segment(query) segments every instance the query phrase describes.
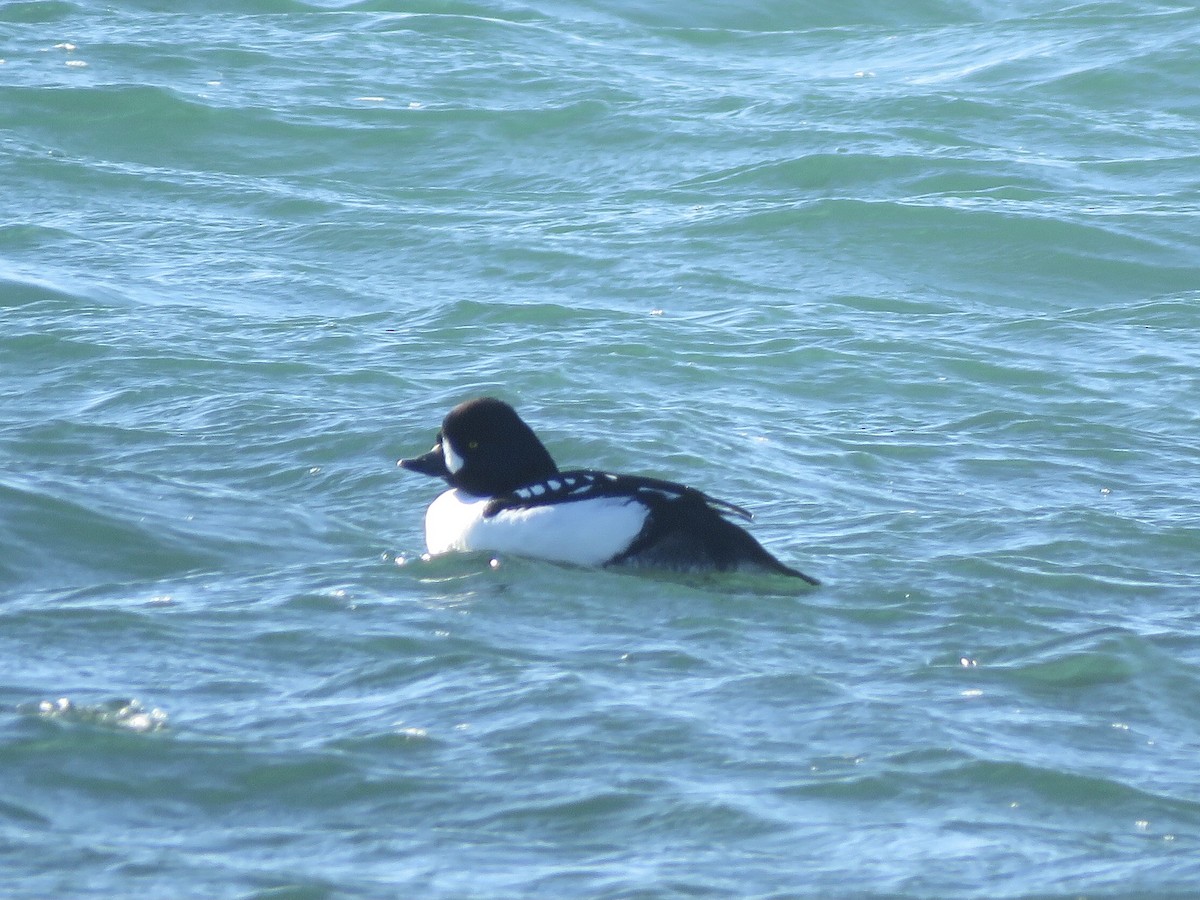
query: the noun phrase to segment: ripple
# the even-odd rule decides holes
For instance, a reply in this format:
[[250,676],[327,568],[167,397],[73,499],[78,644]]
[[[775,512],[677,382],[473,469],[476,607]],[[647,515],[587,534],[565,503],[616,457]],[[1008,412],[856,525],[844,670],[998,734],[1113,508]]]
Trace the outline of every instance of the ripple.
[[114,700],[99,704],[77,704],[66,697],[53,700],[42,700],[34,706],[27,707],[24,711],[45,718],[75,724],[82,724],[127,730],[139,733],[162,731],[167,728],[168,715],[157,707],[148,709],[138,700]]

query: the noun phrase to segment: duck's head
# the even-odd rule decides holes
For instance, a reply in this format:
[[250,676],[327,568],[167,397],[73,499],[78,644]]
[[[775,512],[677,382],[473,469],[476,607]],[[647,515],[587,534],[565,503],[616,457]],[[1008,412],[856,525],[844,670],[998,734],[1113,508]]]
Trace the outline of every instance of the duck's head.
[[558,472],[557,466],[540,440],[510,405],[498,399],[487,397],[467,401],[453,408],[444,419],[433,448],[422,456],[398,460],[400,467],[423,474],[445,479],[451,486],[475,495],[486,496],[508,493],[519,487],[549,478]]

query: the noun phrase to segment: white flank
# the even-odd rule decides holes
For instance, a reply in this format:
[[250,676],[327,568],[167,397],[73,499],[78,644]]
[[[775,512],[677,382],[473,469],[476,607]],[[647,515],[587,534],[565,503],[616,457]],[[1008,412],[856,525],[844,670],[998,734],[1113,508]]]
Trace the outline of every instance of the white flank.
[[443,493],[429,507],[425,519],[426,540],[429,553],[484,551],[510,554],[584,566],[601,565],[628,547],[644,525],[645,506],[625,498],[602,498],[503,511],[490,518],[482,517],[490,498],[477,497],[455,489]]

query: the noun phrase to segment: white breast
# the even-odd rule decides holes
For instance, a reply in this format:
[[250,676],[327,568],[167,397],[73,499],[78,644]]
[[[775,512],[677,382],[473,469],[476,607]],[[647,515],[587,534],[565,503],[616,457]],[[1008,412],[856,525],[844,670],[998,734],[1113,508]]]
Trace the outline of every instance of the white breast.
[[482,517],[489,500],[453,489],[441,494],[428,508],[425,521],[426,541],[429,553],[484,551],[511,554],[585,566],[601,565],[625,549],[642,529],[646,508],[636,501],[626,498],[602,498],[503,511],[490,518]]

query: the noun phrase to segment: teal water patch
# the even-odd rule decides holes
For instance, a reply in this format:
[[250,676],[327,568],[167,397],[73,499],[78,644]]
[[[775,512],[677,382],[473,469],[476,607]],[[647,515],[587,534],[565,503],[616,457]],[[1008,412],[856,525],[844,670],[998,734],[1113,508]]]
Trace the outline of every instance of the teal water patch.
[[[987,9],[942,3],[661,7],[638,3],[442,4],[404,11],[384,2],[11,3],[0,9],[0,159],[0,659],[3,865],[16,897],[128,895],[262,897],[957,896],[1191,895],[1197,880],[1195,656],[1197,373],[1195,10],[1128,3]],[[561,463],[681,480],[755,512],[754,535],[825,586],[803,596],[753,581],[640,577],[489,556],[423,559],[423,512],[441,486],[397,471],[396,459],[426,450],[449,407],[485,392],[513,402]]]

